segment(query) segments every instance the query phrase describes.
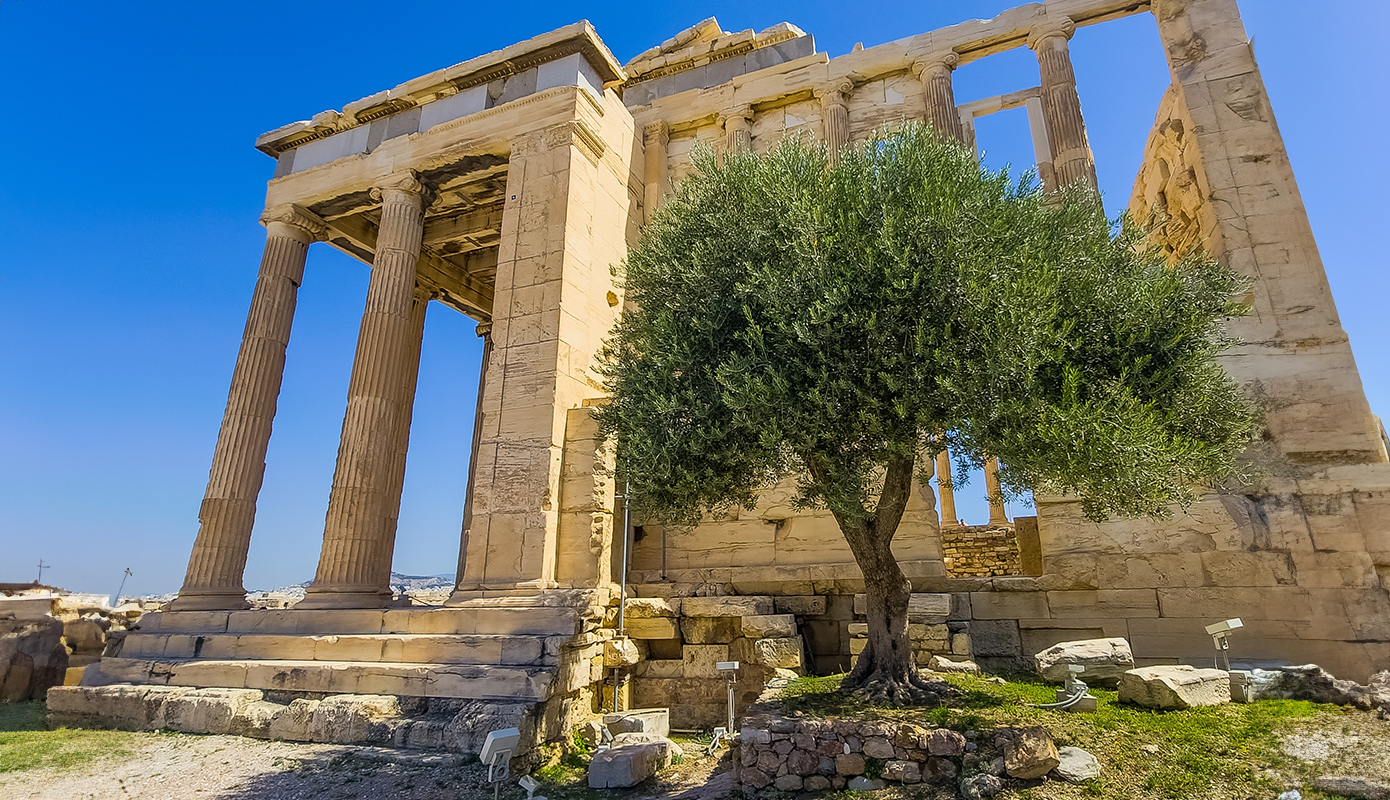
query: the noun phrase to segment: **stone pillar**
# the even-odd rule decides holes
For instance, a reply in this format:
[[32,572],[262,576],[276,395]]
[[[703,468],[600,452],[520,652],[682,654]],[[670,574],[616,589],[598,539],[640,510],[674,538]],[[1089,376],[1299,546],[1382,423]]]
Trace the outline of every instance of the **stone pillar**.
[[483,405],[485,388],[488,380],[488,368],[492,353],[492,322],[484,322],[478,324],[475,330],[476,335],[483,340],[479,377],[478,395],[477,399],[463,513],[461,542],[458,566],[456,576],[462,576],[466,573],[470,534],[473,518],[473,499],[477,482],[476,477],[479,464],[479,453],[484,417]]
[[383,181],[371,193],[382,202],[381,223],[349,389],[349,394],[317,574],[298,608],[379,608],[391,602],[389,580],[394,514],[399,502],[399,485],[394,479],[400,427],[407,419],[406,381],[412,346],[412,314],[415,310],[416,269],[421,249],[426,189],[410,171]]
[[262,219],[267,229],[267,239],[211,467],[209,481],[199,515],[200,524],[182,589],[171,607],[178,610],[214,610],[247,608],[242,582],[271,431],[284,370],[285,356],[309,245],[323,236],[323,225],[289,206],[268,210]]
[[850,143],[850,132],[848,108],[849,97],[853,89],[853,83],[847,78],[819,89],[816,93],[822,104],[823,122],[823,138],[827,148],[831,165],[838,162],[840,152]]
[[644,220],[649,223],[661,205],[670,187],[668,154],[669,134],[669,126],[665,121],[645,125],[643,129],[644,149],[644,179],[645,183],[644,206]]
[[989,526],[1007,525],[1009,521],[1007,515],[1001,486],[998,475],[999,463],[997,458],[988,457],[984,465],[984,473],[990,514],[989,519]]
[[511,141],[496,277],[491,358],[483,388],[482,417],[464,568],[450,605],[466,605],[490,590],[525,595],[556,587],[567,421],[572,410],[601,395],[601,381],[591,362],[621,311],[621,291],[609,268],[625,254],[635,207],[623,204],[631,197],[626,181],[638,131],[615,124],[596,129],[582,118],[518,136]]
[[[407,333],[409,349],[402,367],[403,377],[401,389],[402,407],[395,435],[395,459],[391,483],[387,495],[390,506],[386,552],[393,553],[395,537],[397,531],[413,415],[413,407],[417,387],[425,321],[429,303],[433,296],[429,290],[417,284],[414,292]],[[374,582],[383,582],[389,586],[391,561],[388,557],[379,564],[381,572]]]
[[951,462],[949,451],[944,449],[936,455],[936,468],[940,506],[941,528],[959,527],[959,521],[954,502],[954,492],[952,484]]
[[1037,56],[1040,72],[1042,100],[1053,157],[1052,163],[1058,185],[1064,188],[1080,181],[1094,190],[1098,187],[1093,156],[1088,141],[1073,69],[1070,59],[1068,42],[1075,30],[1075,23],[1064,17],[1061,22],[1050,21],[1033,28],[1027,43]]
[[953,88],[952,73],[960,61],[957,53],[949,52],[931,54],[914,61],[912,68],[921,83],[925,101],[926,119],[938,133],[946,135],[955,140],[964,143],[966,139],[956,106]]
[[726,136],[726,152],[748,152],[752,147],[751,123],[754,115],[751,107],[745,106],[722,114],[721,120]]

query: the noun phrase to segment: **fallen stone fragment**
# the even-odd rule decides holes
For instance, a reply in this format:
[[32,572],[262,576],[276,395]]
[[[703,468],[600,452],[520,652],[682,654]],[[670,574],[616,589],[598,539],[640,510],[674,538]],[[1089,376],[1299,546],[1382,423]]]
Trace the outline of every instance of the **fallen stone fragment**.
[[911,761],[897,760],[890,760],[884,764],[882,776],[886,779],[908,784],[920,783],[922,779],[920,767],[917,763]]
[[1042,727],[1013,729],[1006,742],[1004,748],[1004,761],[1007,774],[1012,777],[1022,779],[1040,778],[1057,767],[1060,762],[1057,749],[1049,733]]
[[1081,665],[1086,671],[1078,677],[1088,684],[1113,686],[1123,673],[1134,668],[1134,659],[1129,643],[1122,637],[1109,638],[1073,641],[1059,643],[1036,654],[1034,658],[1038,671],[1045,680],[1056,683],[1065,682],[1071,674],[1069,667],[1073,665]]
[[931,670],[941,673],[959,673],[978,674],[980,670],[979,666],[973,661],[966,660],[962,661],[954,661],[943,656],[937,655],[932,658],[928,666]]
[[592,788],[629,788],[654,775],[668,750],[658,742],[611,747],[596,754],[590,763],[588,773],[588,785]]
[[1390,782],[1383,782],[1363,777],[1345,776],[1322,776],[1315,779],[1314,787],[1327,794],[1360,800],[1390,800]]
[[1200,669],[1185,665],[1164,665],[1130,670],[1121,675],[1118,685],[1119,700],[1148,708],[1176,710],[1202,706],[1212,706],[1230,702],[1230,683],[1228,674],[1222,669]]
[[576,733],[578,737],[585,745],[591,749],[597,747],[602,741],[602,737],[604,726],[596,721],[591,720],[577,726]]
[[665,737],[670,735],[670,717],[668,708],[649,708],[645,709],[635,709],[604,715],[603,723],[613,735],[633,732],[650,733]]
[[847,787],[853,791],[875,791],[883,789],[885,785],[884,781],[876,779],[870,779],[863,776],[857,776],[848,781]]
[[1079,783],[1101,776],[1101,766],[1097,758],[1092,754],[1082,749],[1068,746],[1058,749],[1059,764],[1052,772],[1058,779],[1071,783]]
[[989,774],[980,774],[961,780],[960,791],[965,800],[988,800],[1003,790],[1002,781],[996,776]]

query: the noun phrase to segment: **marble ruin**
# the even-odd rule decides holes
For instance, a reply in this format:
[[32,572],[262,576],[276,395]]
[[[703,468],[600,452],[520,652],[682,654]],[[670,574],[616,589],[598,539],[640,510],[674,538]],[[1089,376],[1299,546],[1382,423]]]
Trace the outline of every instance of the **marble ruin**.
[[[830,515],[793,513],[785,490],[768,491],[755,511],[731,513],[685,531],[645,523],[626,533],[609,466],[614,444],[598,440],[590,410],[604,399],[592,358],[623,307],[611,270],[689,166],[693,145],[764,151],[786,135],[811,134],[838,148],[906,120],[923,120],[970,143],[979,115],[1025,107],[1046,186],[1097,181],[1068,46],[1078,29],[1151,12],[1173,77],[1149,136],[1130,207],[1137,215],[1164,214],[1159,236],[1176,253],[1199,244],[1254,281],[1252,315],[1231,325],[1244,342],[1224,363],[1268,408],[1268,435],[1256,450],[1268,475],[1241,494],[1212,494],[1170,520],[1085,521],[1074,498],[1036,497],[1037,516],[1010,521],[996,502],[988,526],[961,526],[949,487],[949,461],[911,503],[894,547],[913,585],[912,632],[920,660],[971,657],[985,667],[1031,666],[1031,654],[1066,640],[1125,637],[1139,666],[1211,663],[1206,623],[1241,616],[1236,660],[1314,662],[1355,681],[1390,666],[1390,470],[1381,424],[1372,415],[1235,0],[1049,0],[831,58],[793,24],[728,34],[711,18],[621,65],[584,21],[439,71],[260,136],[255,146],[277,161],[265,204],[266,243],[183,589],[164,612],[151,614],[77,686],[53,689],[49,703],[58,716],[104,715],[139,727],[173,723],[302,740],[342,737],[420,747],[474,748],[488,720],[522,724],[532,742],[564,736],[574,722],[608,707],[668,706],[673,728],[721,724],[725,689],[714,662],[739,659],[745,703],[776,670],[843,670],[863,645],[862,579]],[[286,609],[248,609],[242,579],[306,253],[321,242],[372,265],[317,572],[303,602]],[[439,301],[476,320],[484,351],[455,592],[439,607],[394,603],[389,580],[426,304]],[[1018,47],[1037,54],[1039,85],[959,104],[951,83],[956,67]],[[626,603],[619,609],[624,550],[630,551]]]

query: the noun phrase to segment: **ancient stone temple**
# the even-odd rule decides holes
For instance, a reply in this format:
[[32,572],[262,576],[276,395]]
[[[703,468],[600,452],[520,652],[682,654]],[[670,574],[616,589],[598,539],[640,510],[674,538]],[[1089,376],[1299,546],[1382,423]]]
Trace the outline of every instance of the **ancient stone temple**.
[[[1235,659],[1317,662],[1342,677],[1358,679],[1390,666],[1390,471],[1384,434],[1365,397],[1264,86],[1234,0],[1049,0],[829,59],[794,25],[728,34],[710,19],[621,65],[585,22],[441,70],[261,136],[255,146],[276,160],[263,217],[267,239],[183,589],[166,611],[148,617],[81,687],[56,690],[49,703],[61,715],[101,714],[130,725],[222,730],[291,739],[381,742],[472,750],[491,724],[521,723],[532,740],[562,737],[575,717],[618,704],[671,707],[675,727],[719,724],[725,691],[714,662],[739,659],[745,697],[777,669],[843,670],[862,646],[862,579],[830,515],[793,512],[785,490],[768,491],[755,511],[734,512],[682,531],[644,523],[626,532],[608,471],[614,445],[597,439],[590,409],[604,397],[592,360],[624,301],[611,272],[690,164],[692,146],[764,151],[786,135],[816,135],[838,148],[910,119],[972,143],[976,118],[1005,108],[1027,108],[1041,177],[1049,188],[1097,179],[1068,48],[1078,29],[1134,14],[1153,14],[1172,76],[1148,141],[1130,207],[1139,216],[1162,212],[1161,239],[1176,253],[1200,244],[1253,281],[1253,314],[1230,327],[1245,342],[1224,363],[1267,407],[1268,434],[1257,450],[1267,476],[1243,494],[1212,494],[1169,520],[1086,522],[1075,498],[1036,497],[1037,516],[1010,521],[996,502],[988,526],[962,527],[955,515],[947,459],[909,507],[894,548],[914,586],[912,632],[921,661],[947,653],[1006,668],[1059,641],[1123,635],[1140,663],[1207,663],[1214,647],[1203,625],[1241,616]],[[309,246],[332,246],[372,265],[317,572],[305,600],[290,609],[248,610],[242,580],[294,311]],[[426,304],[439,301],[477,320],[484,353],[455,592],[445,605],[425,608],[392,596],[389,580]],[[1037,55],[1037,85],[960,104],[951,83],[957,66],[1022,47]]]

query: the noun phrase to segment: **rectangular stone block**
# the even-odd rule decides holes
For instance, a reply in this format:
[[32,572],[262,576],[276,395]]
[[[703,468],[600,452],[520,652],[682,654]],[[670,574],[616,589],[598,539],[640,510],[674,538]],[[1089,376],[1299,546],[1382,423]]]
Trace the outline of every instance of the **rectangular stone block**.
[[[909,620],[914,622],[945,621],[951,615],[952,595],[945,593],[912,593],[909,598]],[[867,613],[867,599],[865,594],[855,594],[854,599],[854,610],[856,614],[862,616]]]
[[681,614],[687,617],[734,617],[768,615],[774,613],[774,598],[762,596],[718,596],[716,597],[689,597],[681,599]]
[[1046,593],[1040,592],[1033,593],[1019,592],[998,593],[994,592],[972,592],[971,597],[972,618],[989,620],[998,619],[1044,618],[1051,617]]
[[776,614],[792,614],[800,616],[820,616],[826,614],[827,608],[827,600],[825,596],[797,596],[773,597]]
[[1096,590],[1054,591],[1046,593],[1051,616],[1063,618],[1080,614],[1095,617],[1152,617],[1158,615],[1158,603],[1155,589],[1102,589]]
[[668,617],[651,617],[649,618],[626,618],[625,623],[625,629],[628,636],[635,639],[650,640],[669,640],[680,636],[675,619]]

